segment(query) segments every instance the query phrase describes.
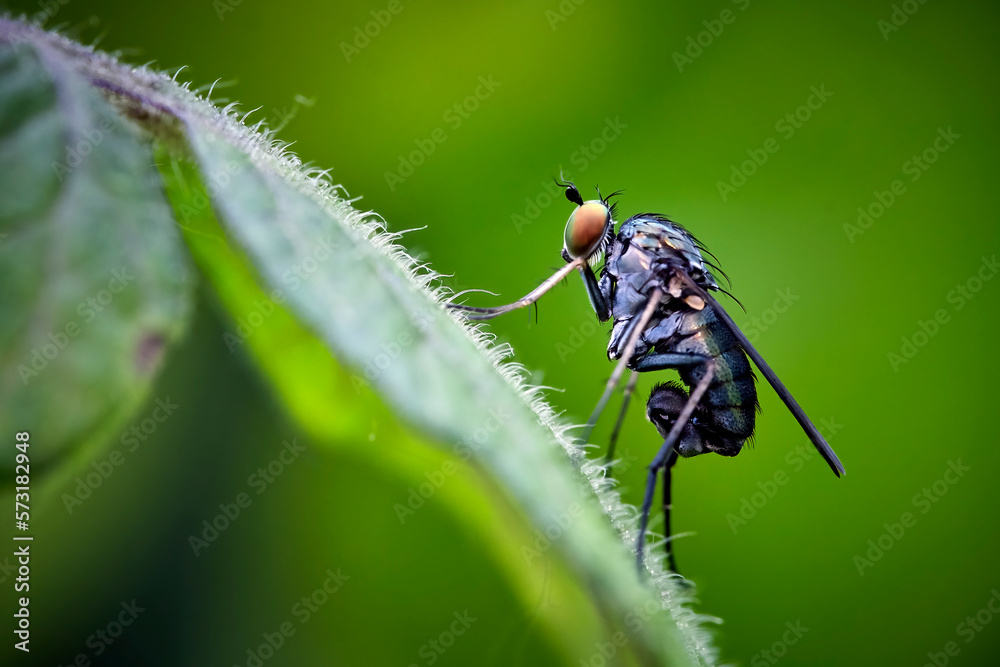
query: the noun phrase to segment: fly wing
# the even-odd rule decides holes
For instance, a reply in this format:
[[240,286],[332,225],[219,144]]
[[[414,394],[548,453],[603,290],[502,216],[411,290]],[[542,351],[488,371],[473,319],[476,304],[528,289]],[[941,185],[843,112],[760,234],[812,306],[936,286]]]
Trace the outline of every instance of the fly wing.
[[846,473],[843,466],[834,452],[785,386],[724,309],[713,296],[701,287],[684,271],[675,270],[675,274],[696,294],[709,304],[718,317],[732,332],[746,352],[796,419],[820,454],[838,477]]

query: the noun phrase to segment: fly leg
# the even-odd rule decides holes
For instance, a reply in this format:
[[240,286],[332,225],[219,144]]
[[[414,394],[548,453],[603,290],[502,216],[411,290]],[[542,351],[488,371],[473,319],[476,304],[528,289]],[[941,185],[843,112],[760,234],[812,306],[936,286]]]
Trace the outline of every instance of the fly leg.
[[596,422],[618,384],[633,354],[639,339],[652,317],[664,294],[660,288],[653,288],[645,308],[638,321],[633,324],[620,360],[608,381],[605,389],[596,407],[584,428],[581,438],[584,442],[588,441]]
[[709,359],[704,362],[705,373],[694,389],[667,435],[664,442],[653,461],[650,465],[640,519],[640,529],[636,546],[636,556],[637,566],[641,573],[644,562],[643,557],[643,550],[648,522],[659,468],[663,467],[669,459],[677,460],[675,447],[683,430],[710,384],[714,376],[716,365],[714,359]]
[[672,535],[670,525],[672,506],[672,469],[678,458],[677,450],[674,448],[663,468],[663,510],[665,522],[664,533],[667,539],[665,543],[665,547],[669,569],[679,574],[672,546]]
[[631,397],[634,392],[639,376],[638,372],[632,372],[629,380],[624,390],[623,402],[615,426],[611,435],[609,446],[606,457],[607,470],[607,474],[611,474],[611,464],[614,458],[617,441],[624,421]]
[[[593,271],[588,263],[584,262],[579,268],[579,272],[583,280],[591,305],[601,322],[607,321],[610,317],[609,302],[600,288],[600,284],[595,276]],[[573,261],[568,252],[564,249],[562,252],[563,259],[567,262]]]
[[663,466],[667,459],[676,458],[676,452],[669,436],[668,435],[649,468],[644,498],[641,510],[640,528],[636,546],[636,563],[641,575],[643,567],[643,550],[648,522],[659,468]]
[[517,301],[510,304],[495,307],[487,308],[469,306],[452,302],[447,302],[446,307],[463,312],[467,320],[478,321],[491,319],[497,316],[532,304],[574,270],[586,266],[586,259],[578,258],[568,263],[540,285],[534,290]]

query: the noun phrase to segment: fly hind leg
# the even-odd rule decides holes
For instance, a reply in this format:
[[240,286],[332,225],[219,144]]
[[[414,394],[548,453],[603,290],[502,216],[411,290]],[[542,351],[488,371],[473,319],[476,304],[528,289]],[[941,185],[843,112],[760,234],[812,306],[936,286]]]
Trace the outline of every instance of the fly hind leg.
[[[664,438],[664,442],[649,468],[647,484],[640,516],[640,528],[636,548],[637,564],[641,572],[643,565],[643,547],[659,468],[672,466],[678,454],[684,455],[685,444],[691,444],[691,437],[701,440],[695,424],[691,423],[691,418],[712,381],[717,367],[713,359],[705,359],[704,364],[704,374],[688,397],[683,389],[674,385],[662,385],[654,389],[647,407],[647,414]],[[669,498],[665,495],[664,510],[669,513],[670,507]],[[674,564],[669,540],[667,546],[670,563]],[[660,399],[671,404],[660,403]],[[677,410],[678,402],[683,406]],[[669,514],[666,518],[669,527]]]

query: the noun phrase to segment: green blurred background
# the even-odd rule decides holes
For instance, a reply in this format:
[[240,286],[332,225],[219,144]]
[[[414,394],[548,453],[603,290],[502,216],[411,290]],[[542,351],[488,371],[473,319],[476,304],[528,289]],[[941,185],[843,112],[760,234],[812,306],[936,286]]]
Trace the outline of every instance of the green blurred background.
[[[48,22],[139,64],[151,60],[199,86],[222,77],[215,91],[276,126],[303,159],[325,169],[395,230],[417,228],[403,242],[458,288],[483,287],[513,300],[557,268],[568,203],[552,196],[551,179],[561,168],[585,191],[622,189],[619,218],[643,211],[667,212],[716,253],[746,311],[723,301],[810,415],[822,425],[849,474],[837,481],[816,456],[801,464],[795,450],[809,443],[772,392],[763,386],[755,446],[734,459],[707,456],[679,463],[675,475],[675,525],[679,565],[698,586],[698,611],[724,620],[716,636],[725,662],[747,665],[927,664],[994,664],[1000,652],[1000,620],[982,612],[1000,584],[995,431],[999,280],[991,281],[1000,238],[997,216],[998,13],[994,3],[584,2],[431,3],[186,1],[155,3],[70,0]],[[437,496],[401,526],[392,507],[445,459],[435,450],[410,445],[400,457],[373,414],[371,442],[307,449],[212,547],[194,558],[186,538],[247,486],[246,477],[276,456],[284,439],[304,439],[283,414],[249,359],[229,353],[221,336],[234,325],[204,291],[194,325],[152,392],[182,406],[80,510],[68,515],[58,501],[38,516],[36,659],[66,665],[82,652],[99,664],[248,664],[247,652],[292,616],[295,602],[323,584],[327,567],[352,577],[270,660],[270,664],[586,664],[606,637],[598,614],[555,561],[525,563],[516,553],[531,531],[485,477],[464,466],[452,491],[483,520],[479,530],[456,519]],[[585,421],[608,374],[605,327],[597,327],[578,278],[543,299],[538,313],[518,312],[488,325],[538,383],[566,390],[549,397],[569,421]],[[659,441],[637,401],[623,432],[619,476],[625,501],[639,503],[645,469]],[[87,639],[133,598],[147,611],[99,656]],[[465,610],[478,620],[441,655],[428,647]],[[39,13],[39,3],[7,2],[11,13]],[[355,37],[379,16],[385,24],[366,42]],[[592,441],[606,442],[612,420],[606,416]],[[668,373],[640,381],[640,398]],[[858,227],[859,206],[874,214],[869,227]],[[914,515],[910,527],[894,528],[906,511]]]

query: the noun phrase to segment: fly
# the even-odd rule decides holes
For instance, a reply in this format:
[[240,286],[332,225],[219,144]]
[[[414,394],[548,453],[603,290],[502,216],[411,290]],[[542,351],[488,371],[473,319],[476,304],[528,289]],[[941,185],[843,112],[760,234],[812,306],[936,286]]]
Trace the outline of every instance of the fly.
[[[838,477],[845,473],[841,462],[785,386],[710,292],[722,291],[710,269],[720,270],[703,256],[704,247],[680,225],[661,215],[646,213],[630,217],[615,231],[613,195],[585,202],[574,184],[557,181],[575,207],[566,224],[562,257],[568,263],[518,302],[487,309],[449,302],[451,308],[462,311],[471,320],[486,320],[531,304],[575,270],[580,273],[594,311],[601,322],[613,321],[607,357],[618,362],[581,436],[585,442],[627,369],[633,372],[625,388],[623,404],[613,431],[607,456],[609,464],[639,372],[677,370],[681,381],[655,385],[645,407],[648,420],[655,426],[663,442],[649,467],[636,546],[637,565],[642,568],[645,537],[658,475],[662,470],[665,534],[670,537],[671,471],[678,458],[713,452],[725,456],[736,456],[753,433],[758,405],[755,376],[748,361],[748,355],[801,426],[817,450]],[[666,547],[670,569],[678,571],[669,538]],[[598,279],[593,267],[604,261]]]

